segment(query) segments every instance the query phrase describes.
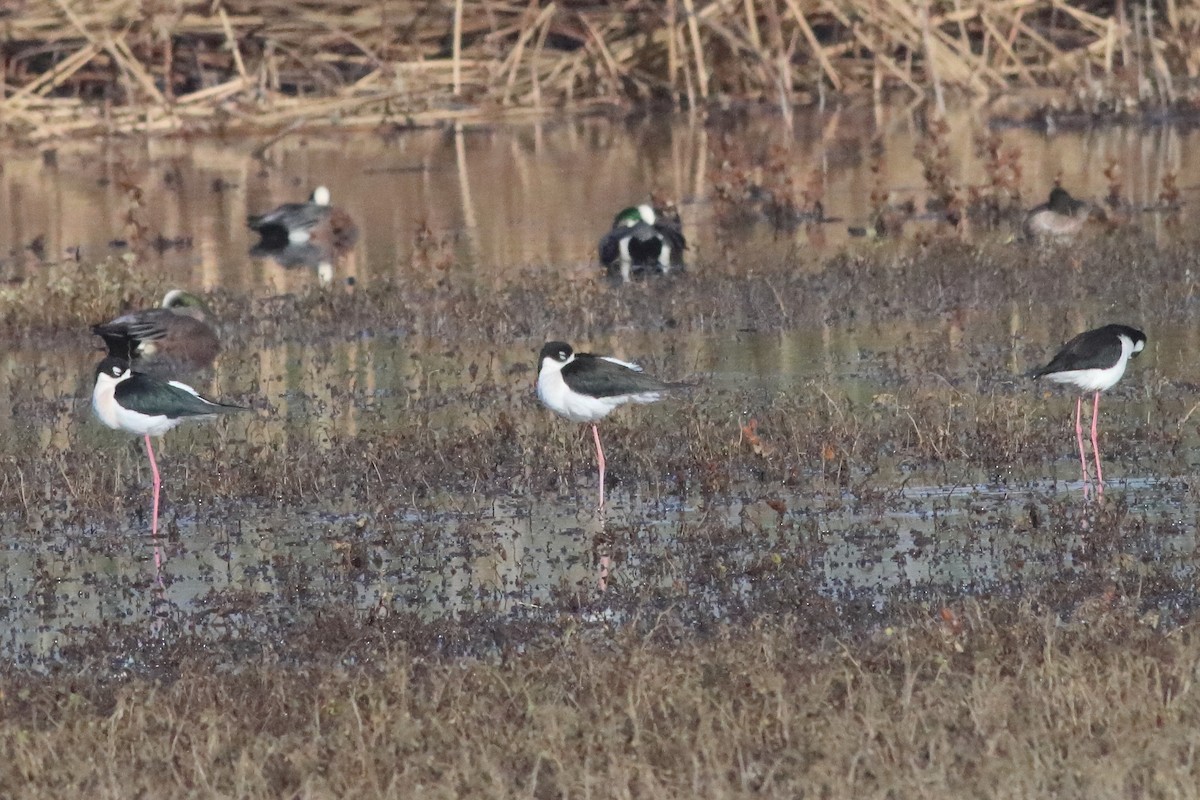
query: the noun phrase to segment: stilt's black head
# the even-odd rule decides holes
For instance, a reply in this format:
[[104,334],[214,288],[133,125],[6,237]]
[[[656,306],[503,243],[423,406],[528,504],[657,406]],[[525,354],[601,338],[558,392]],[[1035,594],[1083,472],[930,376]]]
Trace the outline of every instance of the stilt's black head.
[[1144,332],[1136,328],[1130,326],[1113,324],[1105,327],[1115,334],[1126,336],[1132,342],[1133,348],[1131,354],[1131,358],[1136,357],[1144,350],[1147,342],[1147,337]]
[[564,364],[570,358],[573,353],[571,346],[562,341],[553,341],[545,344],[541,351],[538,362],[539,365],[548,358]]
[[104,374],[114,378],[120,378],[131,369],[130,362],[126,359],[110,356],[102,360],[96,367],[96,376]]

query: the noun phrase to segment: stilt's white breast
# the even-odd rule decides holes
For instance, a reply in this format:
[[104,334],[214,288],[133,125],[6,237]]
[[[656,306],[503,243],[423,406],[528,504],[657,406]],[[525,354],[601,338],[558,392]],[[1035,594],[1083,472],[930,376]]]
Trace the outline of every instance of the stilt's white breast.
[[94,414],[103,424],[112,429],[121,429],[118,413],[119,408],[116,403],[114,395],[115,389],[120,380],[106,374],[101,374],[97,376],[93,392],[92,403]]
[[160,415],[151,416],[132,411],[121,406],[115,399],[115,392],[117,385],[132,373],[127,372],[120,378],[115,378],[110,375],[102,373],[97,376],[92,399],[93,410],[98,419],[109,428],[134,434],[160,436],[178,425],[182,420]]
[[[647,392],[597,397],[572,390],[567,384],[562,375],[563,368],[574,361],[576,357],[573,353],[564,363],[551,358],[543,358],[537,382],[537,394],[542,403],[556,413],[574,422],[596,422],[626,403],[651,403],[661,399],[661,392]],[[640,372],[641,368],[635,364],[604,356],[603,360]]]
[[549,358],[543,359],[537,383],[537,395],[544,405],[556,413],[574,422],[594,422],[606,416],[625,402],[626,398],[620,397],[598,398],[572,391],[562,376],[562,368],[574,360],[574,355],[564,363]]
[[144,435],[159,436],[176,427],[182,422],[182,418],[171,418],[163,415],[151,416],[141,414],[124,409],[120,409],[119,416],[121,429],[138,435]]

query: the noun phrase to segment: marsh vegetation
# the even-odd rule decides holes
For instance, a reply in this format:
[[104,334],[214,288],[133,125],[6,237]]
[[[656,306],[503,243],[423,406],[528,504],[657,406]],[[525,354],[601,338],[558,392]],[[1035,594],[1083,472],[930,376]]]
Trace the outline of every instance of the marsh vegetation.
[[[16,203],[0,224],[0,332],[7,343],[0,386],[12,412],[0,421],[0,556],[4,577],[0,740],[11,768],[0,771],[4,796],[634,796],[1189,796],[1195,792],[1196,454],[1197,264],[1187,130],[1093,133],[1044,141],[920,114],[872,116],[887,136],[847,111],[801,121],[781,135],[720,114],[688,127],[594,121],[371,138],[358,152],[341,139],[92,149],[68,143],[6,160],[0,183]],[[148,471],[138,445],[88,420],[89,375],[100,354],[88,328],[124,309],[151,306],[174,284],[200,291],[219,322],[225,349],[206,388],[255,412],[171,436],[162,453],[165,578],[158,587],[150,561]],[[606,419],[610,511],[596,516],[592,440],[539,406],[532,392],[537,351],[548,338],[638,361],[661,377],[699,384],[686,398]],[[1073,398],[1021,378],[1075,332],[1112,319],[1144,327],[1151,344],[1105,403],[1105,502],[1084,500],[1069,422]],[[309,272],[246,258],[245,216],[305,195],[329,174],[334,191],[364,231],[327,286]],[[692,249],[686,273],[621,285],[607,282],[591,258],[613,210],[651,193],[678,205]],[[1021,209],[1040,201],[1057,178],[1105,209],[1108,220],[1068,246],[1019,241]],[[846,49],[833,68],[853,76],[857,57]]]

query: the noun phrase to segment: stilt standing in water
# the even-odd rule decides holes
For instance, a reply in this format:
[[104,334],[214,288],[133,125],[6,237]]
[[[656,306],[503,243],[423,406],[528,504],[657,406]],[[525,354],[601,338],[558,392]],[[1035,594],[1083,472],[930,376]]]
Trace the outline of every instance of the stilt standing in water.
[[537,396],[549,409],[571,421],[591,424],[596,449],[599,471],[599,508],[603,509],[605,500],[605,473],[606,463],[597,427],[598,421],[620,406],[631,402],[641,404],[656,402],[667,392],[681,385],[664,382],[645,374],[638,365],[611,357],[574,352],[570,345],[563,342],[548,342],[540,351]]
[[97,366],[92,400],[93,412],[107,427],[143,436],[153,476],[152,536],[155,542],[155,569],[161,569],[161,555],[157,540],[157,526],[161,481],[150,437],[160,436],[187,419],[210,419],[218,415],[246,410],[242,407],[214,402],[203,397],[192,387],[176,381],[164,381],[150,375],[132,371],[129,361],[109,356]]
[[[1103,479],[1098,441],[1098,405],[1101,392],[1111,388],[1121,379],[1131,358],[1136,357],[1145,347],[1147,339],[1143,331],[1124,325],[1110,324],[1080,334],[1068,341],[1046,366],[1033,370],[1030,374],[1034,379],[1044,377],[1054,382],[1075,386],[1084,393],[1094,392],[1091,439],[1095,462],[1098,494],[1103,494]],[[1089,482],[1081,421],[1082,395],[1077,398],[1075,425],[1085,491]]]

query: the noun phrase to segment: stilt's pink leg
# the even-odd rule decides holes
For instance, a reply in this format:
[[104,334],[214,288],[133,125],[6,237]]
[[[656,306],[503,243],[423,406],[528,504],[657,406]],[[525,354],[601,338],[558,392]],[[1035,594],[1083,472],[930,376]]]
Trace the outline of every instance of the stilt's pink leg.
[[146,448],[153,475],[153,501],[152,524],[152,536],[156,537],[157,533],[157,524],[159,507],[160,489],[160,477],[152,447],[150,435],[146,433],[145,438]]
[[1101,462],[1098,444],[1097,430],[1098,418],[1098,410],[1100,394],[1097,390],[1095,394],[1092,423],[1091,432],[1091,439],[1095,461],[1097,476],[1097,486],[1098,494],[1103,494],[1104,484],[1102,475]]
[[600,441],[597,424],[592,425],[597,454],[599,469],[599,509],[603,509],[605,502],[605,473],[606,463],[605,458]]
[[1081,421],[1081,410],[1082,398],[1078,396],[1075,420],[1075,426],[1079,451],[1081,462],[1082,477],[1085,497],[1088,491],[1088,483],[1089,479],[1083,437],[1083,431]]
[[161,482],[149,434],[145,434],[146,449],[152,470],[153,480],[152,538],[157,580],[161,582],[162,553],[157,535],[157,522],[158,518]]

